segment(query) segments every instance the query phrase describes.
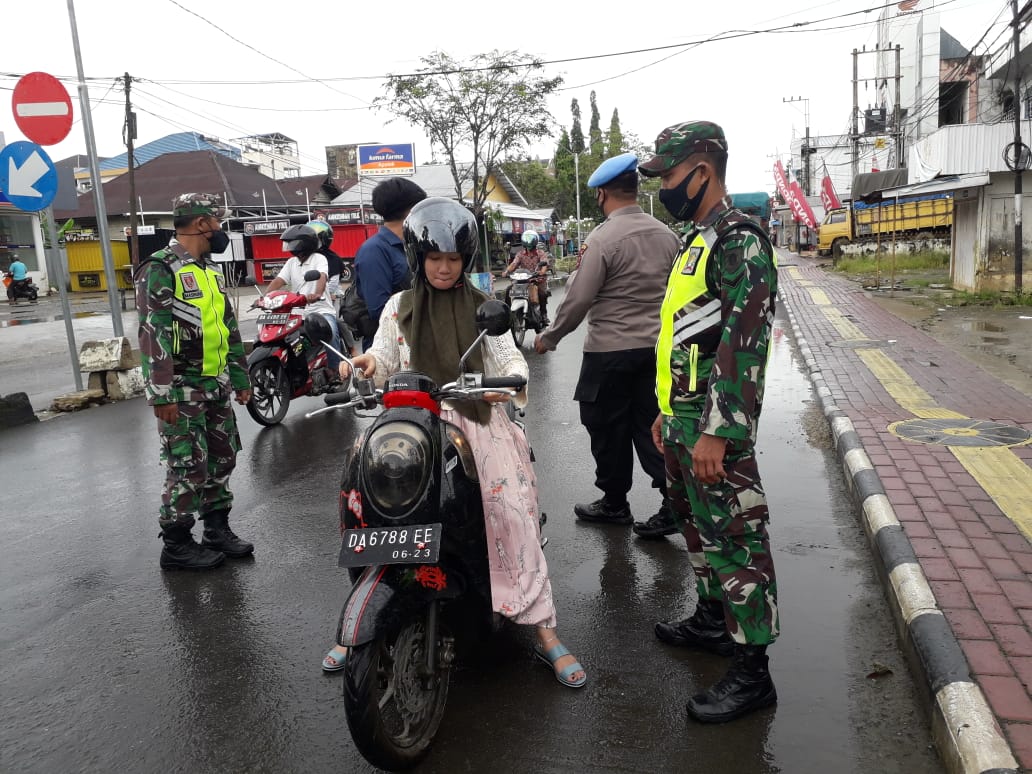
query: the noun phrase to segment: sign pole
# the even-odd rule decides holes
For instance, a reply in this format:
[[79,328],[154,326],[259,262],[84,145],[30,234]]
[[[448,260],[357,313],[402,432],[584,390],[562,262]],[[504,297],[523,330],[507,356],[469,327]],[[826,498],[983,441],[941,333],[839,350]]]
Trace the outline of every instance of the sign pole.
[[78,89],[83,127],[91,174],[98,232],[102,254],[113,327],[113,333],[116,338],[124,335],[116,277],[109,235],[106,208],[98,162],[88,89],[85,81],[74,8],[74,0],[67,0],[68,10],[78,77]]
[[83,387],[72,320],[72,316],[64,274],[61,268],[62,263],[57,231],[54,220],[53,207],[48,207],[46,211],[47,229],[50,246],[50,265],[54,267],[65,326],[71,362],[71,368],[77,391],[81,391]]

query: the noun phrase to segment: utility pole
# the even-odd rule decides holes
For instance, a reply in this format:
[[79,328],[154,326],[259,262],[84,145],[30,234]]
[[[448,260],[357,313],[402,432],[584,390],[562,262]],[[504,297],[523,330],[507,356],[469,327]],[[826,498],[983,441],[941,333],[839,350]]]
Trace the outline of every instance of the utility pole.
[[801,157],[804,174],[803,191],[806,196],[811,196],[811,171],[810,158],[811,154],[810,141],[809,110],[809,100],[800,96],[799,97],[783,98],[783,103],[804,102],[805,138],[801,150]]
[[67,4],[78,79],[78,89],[83,128],[90,168],[97,225],[97,232],[99,236],[112,319],[113,333],[116,338],[124,336],[120,302],[108,228],[106,205],[103,190],[95,141],[88,87],[85,80],[74,8],[74,0],[67,0]]
[[904,137],[903,133],[900,96],[901,72],[901,47],[898,43],[895,47],[894,95],[893,134],[895,142],[896,168],[902,168],[907,166],[903,154],[904,148],[903,141]]
[[576,200],[577,234],[578,236],[577,241],[578,252],[582,243],[581,230],[580,186],[579,179],[579,152],[574,152],[575,168]]
[[1014,270],[1015,292],[1019,297],[1022,293],[1023,277],[1023,244],[1022,221],[1023,199],[1022,172],[1026,161],[1021,134],[1021,109],[1022,105],[1021,92],[1020,39],[1020,21],[1017,0],[1011,0],[1013,16],[1014,76],[1014,170],[1015,174],[1014,189]]
[[850,140],[852,147],[851,179],[850,184],[852,189],[852,180],[855,179],[859,172],[859,161],[858,100],[858,50],[854,48],[852,52],[853,60],[852,99],[852,118],[850,136]]
[[130,94],[132,78],[127,71],[124,75],[125,109],[124,138],[127,148],[127,155],[130,207],[130,262],[135,269],[139,264],[139,245],[137,219],[137,199],[135,185],[134,141],[137,137],[136,126],[136,115],[131,106]]

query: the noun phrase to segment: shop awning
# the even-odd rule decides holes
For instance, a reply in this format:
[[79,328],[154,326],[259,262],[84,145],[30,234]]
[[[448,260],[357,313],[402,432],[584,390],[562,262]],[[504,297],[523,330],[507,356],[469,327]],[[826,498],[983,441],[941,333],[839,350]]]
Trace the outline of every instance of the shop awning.
[[988,185],[990,181],[989,172],[938,177],[928,181],[880,190],[882,197],[886,199],[890,198],[948,192]]

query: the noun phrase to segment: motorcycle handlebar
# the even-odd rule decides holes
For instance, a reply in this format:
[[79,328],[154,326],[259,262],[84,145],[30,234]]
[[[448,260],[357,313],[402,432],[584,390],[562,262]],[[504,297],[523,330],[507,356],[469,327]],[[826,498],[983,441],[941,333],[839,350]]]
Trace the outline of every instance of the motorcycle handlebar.
[[512,389],[518,391],[522,390],[526,385],[527,379],[521,376],[510,376],[506,377],[486,377],[482,379],[481,387],[486,388],[491,388]]
[[349,402],[353,399],[348,391],[342,391],[328,394],[324,398],[324,403],[328,406],[334,406]]

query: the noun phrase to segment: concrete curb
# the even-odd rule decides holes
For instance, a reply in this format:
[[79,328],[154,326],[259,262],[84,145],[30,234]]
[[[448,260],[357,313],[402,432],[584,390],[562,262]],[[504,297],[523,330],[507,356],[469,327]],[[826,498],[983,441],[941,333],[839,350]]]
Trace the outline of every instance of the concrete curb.
[[878,561],[879,574],[888,594],[901,641],[913,665],[919,669],[928,686],[933,738],[948,770],[954,774],[1018,774],[1018,764],[978,685],[973,682],[964,653],[937,603],[910,542],[887,497],[881,481],[849,417],[834,402],[819,365],[796,320],[789,301],[778,296],[790,319],[793,335],[801,353],[821,407],[829,423],[850,489],[862,510],[864,530]]

